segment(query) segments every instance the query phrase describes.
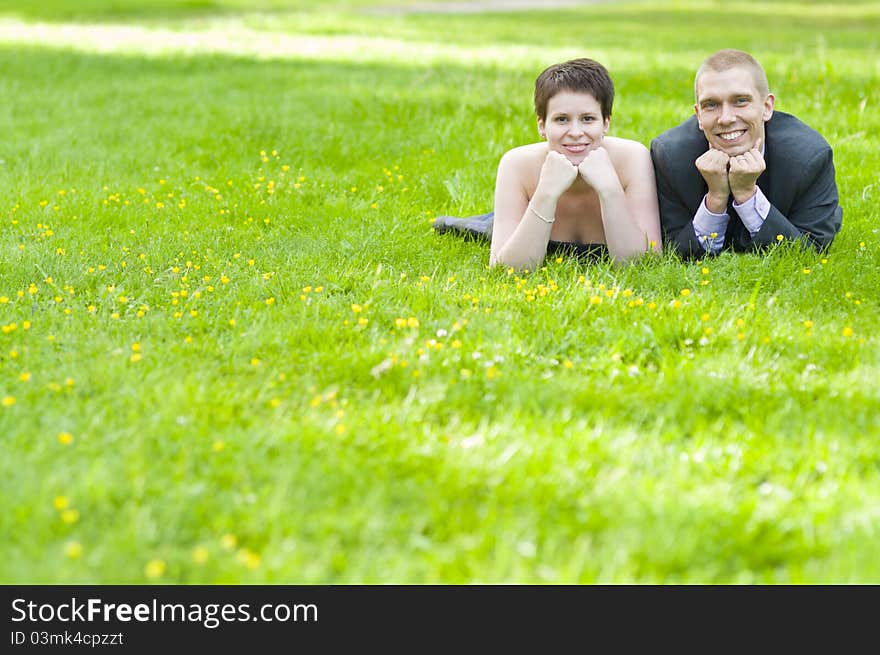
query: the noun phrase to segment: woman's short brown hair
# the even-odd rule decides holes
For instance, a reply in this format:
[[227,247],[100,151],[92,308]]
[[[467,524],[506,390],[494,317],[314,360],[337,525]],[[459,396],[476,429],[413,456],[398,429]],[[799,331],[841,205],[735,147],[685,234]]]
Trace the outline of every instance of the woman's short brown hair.
[[587,58],[580,58],[553,65],[545,69],[536,79],[534,96],[535,112],[543,122],[546,118],[547,105],[550,99],[561,91],[568,91],[589,93],[599,102],[603,119],[611,117],[614,94],[614,87],[607,70],[602,64]]

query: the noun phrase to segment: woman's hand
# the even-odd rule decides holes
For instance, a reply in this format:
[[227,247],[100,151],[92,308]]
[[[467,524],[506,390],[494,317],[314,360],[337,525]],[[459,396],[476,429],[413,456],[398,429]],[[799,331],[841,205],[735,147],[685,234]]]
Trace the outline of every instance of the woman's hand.
[[577,169],[582,179],[600,194],[607,190],[620,187],[620,182],[616,171],[608,153],[602,146],[589,152],[582,162],[578,165]]
[[538,195],[538,190],[543,195],[555,201],[568,190],[576,179],[578,174],[578,169],[563,154],[550,150],[547,155],[542,166],[537,190],[535,195]]

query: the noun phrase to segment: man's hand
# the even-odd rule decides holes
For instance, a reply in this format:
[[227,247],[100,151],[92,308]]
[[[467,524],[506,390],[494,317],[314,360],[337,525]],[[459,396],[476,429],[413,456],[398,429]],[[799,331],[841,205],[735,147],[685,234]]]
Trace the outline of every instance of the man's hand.
[[766,167],[764,160],[761,154],[761,139],[758,139],[754,147],[750,150],[740,155],[730,158],[729,167],[729,182],[730,190],[738,205],[750,199],[756,192],[756,181]]
[[578,174],[578,169],[563,155],[555,151],[549,151],[543,163],[538,184],[539,191],[555,201],[566,191],[570,188]]
[[588,153],[579,165],[577,169],[582,179],[600,194],[609,189],[620,186],[619,178],[608,153],[603,147],[598,147]]
[[695,161],[696,167],[708,185],[708,191],[706,199],[707,208],[711,213],[721,214],[726,211],[728,198],[731,192],[728,176],[728,169],[730,158],[722,151],[711,148]]

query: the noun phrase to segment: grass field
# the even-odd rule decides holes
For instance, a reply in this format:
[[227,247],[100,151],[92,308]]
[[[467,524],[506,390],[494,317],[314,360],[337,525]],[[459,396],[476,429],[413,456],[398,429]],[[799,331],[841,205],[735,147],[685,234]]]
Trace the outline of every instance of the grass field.
[[[105,1],[35,3],[0,0],[0,443],[2,583],[880,583],[880,281],[880,184],[880,10],[875,3],[620,2],[534,12],[470,14],[377,13],[378,3],[219,0]],[[780,247],[766,256],[728,255],[688,265],[667,254],[626,267],[554,259],[529,275],[487,268],[488,247],[430,231],[432,216],[477,214],[491,208],[495,166],[503,151],[536,138],[530,98],[533,79],[545,66],[571,56],[591,56],[607,64],[618,88],[611,133],[644,142],[690,115],[693,69],[721,46],[748,49],[764,63],[780,110],[794,113],[824,134],[833,147],[845,225],[827,254]]]

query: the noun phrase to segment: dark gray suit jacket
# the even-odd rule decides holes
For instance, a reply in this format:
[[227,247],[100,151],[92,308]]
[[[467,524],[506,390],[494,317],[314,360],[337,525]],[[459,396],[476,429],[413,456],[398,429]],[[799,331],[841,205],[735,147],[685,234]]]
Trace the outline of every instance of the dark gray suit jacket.
[[[765,125],[765,170],[756,182],[771,204],[771,209],[760,231],[753,238],[733,208],[731,198],[728,205],[729,222],[723,248],[739,252],[754,250],[776,243],[778,234],[789,240],[803,238],[811,245],[820,249],[828,246],[841,227],[842,211],[839,205],[831,147],[821,135],[792,115],[776,111]],[[663,240],[684,257],[702,257],[707,254],[695,236],[692,220],[707,191],[707,185],[695,165],[695,160],[708,150],[708,143],[698,125],[696,115],[660,135],[651,142],[651,154],[656,177]]]

